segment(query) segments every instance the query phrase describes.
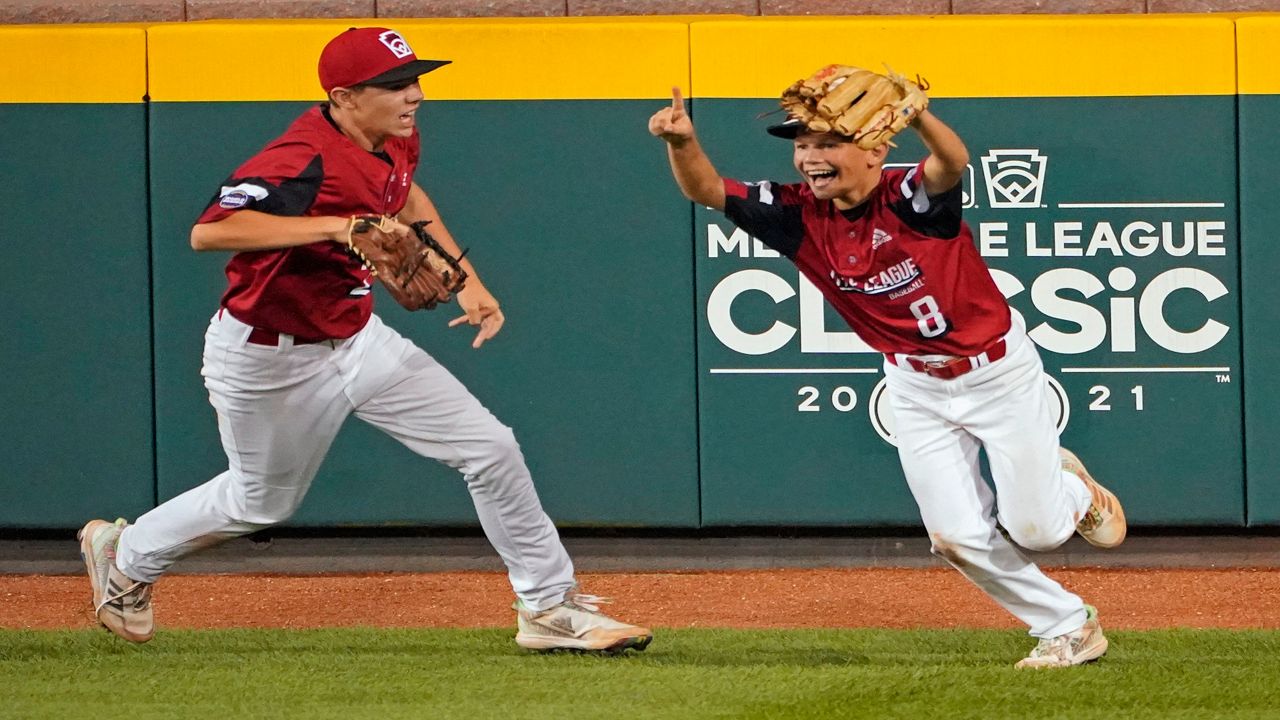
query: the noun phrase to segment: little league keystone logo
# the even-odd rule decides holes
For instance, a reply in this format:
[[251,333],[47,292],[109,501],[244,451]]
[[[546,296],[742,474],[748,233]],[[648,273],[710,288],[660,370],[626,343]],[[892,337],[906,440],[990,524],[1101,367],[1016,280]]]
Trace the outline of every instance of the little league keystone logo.
[[379,40],[392,51],[396,58],[402,59],[414,53],[407,42],[396,31],[387,31],[379,34]]
[[992,149],[982,159],[990,206],[994,208],[1036,208],[1040,207],[1047,161],[1047,157],[1039,153],[1038,149]]

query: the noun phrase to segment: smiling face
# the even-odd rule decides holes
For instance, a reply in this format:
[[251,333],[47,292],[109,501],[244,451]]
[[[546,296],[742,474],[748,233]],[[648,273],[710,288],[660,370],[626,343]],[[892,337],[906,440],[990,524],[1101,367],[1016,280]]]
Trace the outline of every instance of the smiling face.
[[861,203],[878,184],[887,146],[872,150],[861,149],[847,137],[834,133],[802,133],[794,139],[793,165],[818,199],[831,200],[841,209],[848,209]]
[[336,88],[331,93],[331,111],[339,125],[359,144],[369,150],[380,151],[387,137],[411,137],[415,126],[415,114],[425,97],[416,78],[406,83],[393,86],[363,86],[352,89]]

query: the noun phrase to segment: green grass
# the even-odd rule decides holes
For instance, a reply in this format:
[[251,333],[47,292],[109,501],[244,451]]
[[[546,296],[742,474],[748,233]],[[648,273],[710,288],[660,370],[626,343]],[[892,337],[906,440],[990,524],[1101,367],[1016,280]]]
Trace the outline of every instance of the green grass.
[[608,657],[566,654],[536,655],[515,648],[510,630],[349,630],[293,631],[163,631],[150,645],[131,646],[101,631],[0,631],[0,718],[190,718],[236,720],[241,718],[372,719],[446,719],[742,718],[746,719],[907,718],[924,720],[1030,718],[1034,720],[1280,718],[1280,632],[1189,631],[1113,632],[1111,653],[1096,665],[1054,671],[1016,671],[1011,666],[1033,643],[1021,632],[833,630],[823,631],[665,630],[645,653]]

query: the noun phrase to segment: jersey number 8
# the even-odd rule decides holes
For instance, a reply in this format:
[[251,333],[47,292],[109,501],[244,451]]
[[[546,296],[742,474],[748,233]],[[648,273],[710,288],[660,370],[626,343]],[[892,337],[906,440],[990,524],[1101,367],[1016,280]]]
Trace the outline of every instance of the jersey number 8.
[[947,331],[948,327],[946,320],[941,313],[940,309],[934,298],[930,295],[917,300],[909,306],[913,314],[917,318],[917,322],[921,335],[926,338],[938,337]]

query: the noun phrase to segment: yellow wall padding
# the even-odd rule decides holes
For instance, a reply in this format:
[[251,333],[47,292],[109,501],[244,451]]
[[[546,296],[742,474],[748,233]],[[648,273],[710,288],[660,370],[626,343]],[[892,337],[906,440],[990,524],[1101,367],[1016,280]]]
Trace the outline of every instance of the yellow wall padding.
[[778,96],[792,82],[827,64],[836,63],[883,71],[883,62],[907,76],[922,75],[932,84],[931,97],[1014,97],[1230,95],[1235,93],[1234,24],[1230,18],[1209,17],[1113,16],[968,16],[956,17],[778,19],[695,22],[691,24],[693,95],[702,98],[753,98]]
[[423,77],[423,90],[430,99],[459,100],[596,99],[644,99],[669,97],[671,84],[688,82],[688,23],[669,20],[629,21],[413,20],[383,19],[334,21],[185,23],[154,26],[148,30],[151,62],[151,98],[157,101],[253,101],[318,100],[324,97],[317,78],[316,64],[321,49],[335,35],[350,26],[383,26],[400,31],[420,58],[453,60],[452,64]]
[[145,29],[140,25],[24,25],[0,27],[0,103],[142,103],[147,90]]
[[881,69],[884,62],[910,77],[918,73],[930,81],[934,97],[1017,97],[1235,94],[1238,26],[1240,93],[1280,93],[1280,66],[1269,57],[1280,35],[1280,16],[998,16],[775,18],[731,17],[460,19],[413,20],[403,19],[188,22],[156,25],[0,26],[0,102],[141,102],[145,93],[157,101],[261,101],[322,99],[314,67],[321,47],[335,34],[352,25],[381,25],[400,29],[421,57],[451,59],[455,63],[425,77],[423,87],[431,99],[456,100],[658,99],[668,97],[671,85],[680,85],[691,98],[776,97],[787,85],[824,64],[835,62]]
[[1237,21],[1237,51],[1240,94],[1280,94],[1280,65],[1277,61],[1277,50],[1280,46],[1280,16],[1243,17]]

